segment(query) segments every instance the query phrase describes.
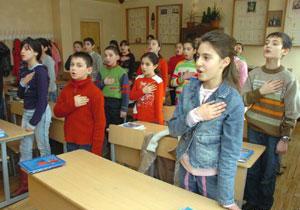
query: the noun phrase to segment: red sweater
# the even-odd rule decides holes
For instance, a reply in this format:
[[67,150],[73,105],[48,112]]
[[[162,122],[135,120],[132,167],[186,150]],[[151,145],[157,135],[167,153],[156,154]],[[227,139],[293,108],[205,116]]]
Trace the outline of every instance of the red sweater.
[[171,76],[172,76],[176,66],[179,62],[185,59],[184,55],[177,55],[173,56],[169,59],[168,64],[168,72],[171,78]]
[[[98,155],[102,155],[102,148],[104,140],[104,134],[106,122],[104,108],[104,98],[101,90],[96,87],[90,78],[80,81],[72,80],[67,86],[63,88],[60,95],[54,108],[54,112],[55,116],[60,117],[64,117],[65,119],[64,127],[65,141],[70,143],[74,143],[80,145],[85,145],[87,144],[92,146],[92,152]],[[79,107],[75,107],[74,96],[77,95],[86,96],[90,99],[87,105]]]
[[[162,107],[163,109],[164,88],[162,79],[158,76],[156,75],[151,78],[145,78],[144,75],[139,75],[136,79],[134,83],[133,87],[130,93],[130,98],[131,100],[135,100],[136,102],[133,112],[133,117],[138,120],[143,121],[149,122],[153,123],[164,124],[163,114]],[[152,83],[156,84],[157,88],[156,89],[153,93],[149,94],[144,94],[142,90],[145,85],[150,83]]]
[[[168,78],[168,65],[165,59],[161,58],[159,60],[158,67],[159,73],[158,73],[161,78],[162,78],[164,87],[164,91],[166,91],[166,89],[169,83]],[[140,65],[137,71],[137,75],[142,75],[142,72],[141,67]]]

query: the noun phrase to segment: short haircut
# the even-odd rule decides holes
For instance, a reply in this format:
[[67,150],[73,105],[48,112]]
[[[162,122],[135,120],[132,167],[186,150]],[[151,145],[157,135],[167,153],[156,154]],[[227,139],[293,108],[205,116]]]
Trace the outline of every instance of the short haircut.
[[266,38],[275,37],[281,38],[283,46],[283,49],[291,49],[292,47],[292,40],[286,33],[280,32],[272,32],[274,33],[270,33],[269,36],[268,34]]
[[244,49],[244,45],[242,43],[238,42],[234,45],[237,46],[235,45],[240,45],[243,51]]
[[141,58],[141,60],[144,58],[149,58],[149,60],[154,64],[152,65],[157,65],[159,62],[159,58],[155,53],[151,52],[146,52],[148,53],[143,54]]
[[47,51],[45,53],[50,56],[52,56],[51,47],[52,49],[51,43],[50,41],[44,38],[37,38],[37,40],[41,43],[42,47],[45,47],[43,48],[47,47]]
[[90,45],[95,45],[95,42],[93,38],[89,37],[86,38],[82,41],[86,42],[90,42],[92,44]]
[[27,38],[21,42],[21,49],[26,45],[27,45],[35,52],[39,54],[36,57],[37,60],[39,61],[42,54],[42,49],[41,44],[37,39],[33,39],[29,37]]
[[195,49],[196,49],[196,45],[194,41],[190,39],[188,39],[184,41],[183,44],[183,45],[187,43],[191,44],[191,46]]
[[81,46],[82,47],[83,47],[83,43],[80,41],[74,41],[73,43],[73,47],[74,46],[77,44]]
[[147,40],[150,39],[155,39],[154,35],[150,34],[149,35],[148,34],[146,38]]
[[104,49],[104,51],[109,50],[113,51],[116,55],[120,55],[120,52],[118,48],[112,45],[110,45]]
[[82,58],[85,62],[87,66],[88,67],[92,67],[93,65],[93,60],[92,58],[88,53],[84,52],[76,52],[72,55],[71,59],[74,58]]
[[124,45],[129,46],[129,42],[127,40],[123,40],[120,42],[120,46]]

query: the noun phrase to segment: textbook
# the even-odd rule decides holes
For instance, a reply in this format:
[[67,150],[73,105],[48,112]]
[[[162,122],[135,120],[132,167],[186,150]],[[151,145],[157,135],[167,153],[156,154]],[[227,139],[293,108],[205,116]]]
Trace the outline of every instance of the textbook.
[[36,158],[30,160],[26,160],[19,163],[20,167],[26,171],[27,173],[32,174],[58,167],[59,167],[65,164],[65,161],[59,158],[55,155],[47,155],[49,156],[45,156]]
[[241,162],[246,162],[251,156],[254,152],[254,151],[249,149],[243,148],[242,148],[240,152],[240,156],[238,161]]
[[141,124],[134,122],[128,122],[121,124],[121,126],[127,128],[131,128],[141,130],[145,129],[145,126]]

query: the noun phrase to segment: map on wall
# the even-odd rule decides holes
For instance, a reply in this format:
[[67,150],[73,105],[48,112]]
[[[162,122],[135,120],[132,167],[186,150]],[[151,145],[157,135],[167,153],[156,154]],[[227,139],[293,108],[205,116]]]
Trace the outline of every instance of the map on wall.
[[169,44],[173,44],[179,42],[180,38],[182,19],[181,21],[182,13],[182,6],[181,4],[178,4],[174,5],[168,5],[158,6],[156,7],[157,27],[156,33],[157,37],[161,42],[162,43]]
[[293,40],[293,45],[296,46],[300,46],[300,4],[300,0],[289,0],[287,1],[286,14],[284,26],[284,32],[288,34]]
[[235,0],[234,6],[233,25],[233,36],[237,41],[247,45],[262,45],[264,42],[266,26],[267,10],[268,4],[268,0]]
[[131,8],[126,10],[127,31],[127,40],[131,43],[146,43],[146,37],[148,34],[149,26],[148,22],[149,12],[149,8],[147,7],[142,7],[138,8]]

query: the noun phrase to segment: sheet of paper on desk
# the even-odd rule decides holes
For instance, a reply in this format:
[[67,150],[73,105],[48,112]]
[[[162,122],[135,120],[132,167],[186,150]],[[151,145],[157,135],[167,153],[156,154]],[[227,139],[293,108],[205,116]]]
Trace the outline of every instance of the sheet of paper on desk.
[[19,163],[20,167],[26,171],[27,173],[32,174],[39,172],[44,171],[62,166],[65,164],[65,161],[57,157],[55,156],[57,155],[47,155],[49,156],[45,156],[36,158],[30,160],[26,160]]
[[131,128],[141,130],[145,129],[145,126],[141,124],[134,122],[127,122],[120,125],[121,126],[127,128]]

